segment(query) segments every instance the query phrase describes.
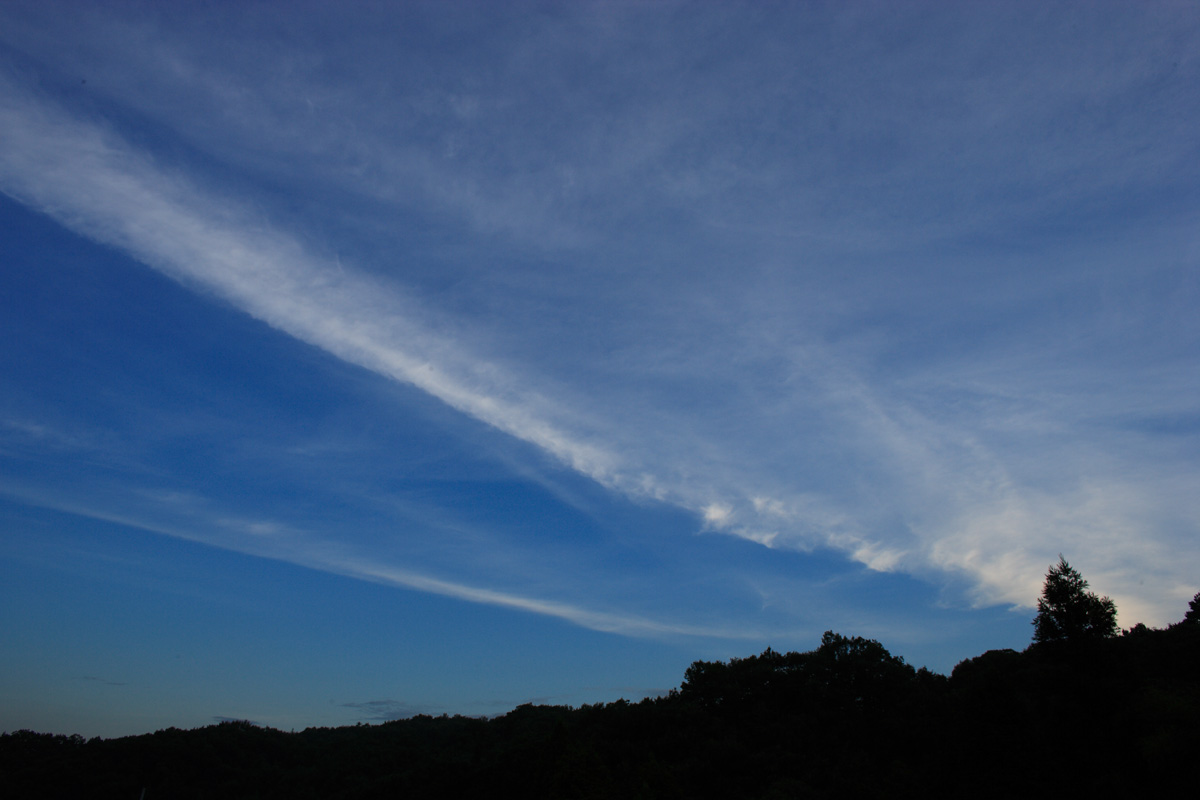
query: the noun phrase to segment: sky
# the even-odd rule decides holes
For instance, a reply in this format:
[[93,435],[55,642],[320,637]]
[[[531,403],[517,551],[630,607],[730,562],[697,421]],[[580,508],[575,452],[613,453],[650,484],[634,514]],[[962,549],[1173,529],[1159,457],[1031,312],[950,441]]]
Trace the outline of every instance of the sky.
[[1121,627],[1178,621],[1200,584],[1200,15],[1194,2],[1069,2],[75,3],[11,0],[0,5],[0,730],[119,736],[240,718],[286,730],[442,714],[494,715],[526,702],[572,705],[656,696],[678,686],[690,662],[816,648],[824,630],[876,639],[912,664],[943,672],[989,648],[1025,648],[1043,578],[1060,553],[1118,607]]

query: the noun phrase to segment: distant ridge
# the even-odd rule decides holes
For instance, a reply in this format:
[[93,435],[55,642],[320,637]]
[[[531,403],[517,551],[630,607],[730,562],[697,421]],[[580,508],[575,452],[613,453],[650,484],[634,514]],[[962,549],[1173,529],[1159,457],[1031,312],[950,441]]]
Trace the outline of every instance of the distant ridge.
[[1200,740],[1200,624],[1189,620],[1158,631],[1140,625],[1116,638],[1034,644],[1023,652],[997,649],[959,663],[949,677],[914,669],[875,641],[827,632],[817,650],[798,654],[772,651],[727,662],[694,662],[679,689],[662,698],[579,707],[525,705],[495,719],[419,716],[400,721],[288,733],[242,721],[107,740],[19,731],[0,735],[0,787],[5,797],[176,798],[376,798],[514,797],[537,798],[1042,797],[1138,795],[1148,790],[1187,785]]

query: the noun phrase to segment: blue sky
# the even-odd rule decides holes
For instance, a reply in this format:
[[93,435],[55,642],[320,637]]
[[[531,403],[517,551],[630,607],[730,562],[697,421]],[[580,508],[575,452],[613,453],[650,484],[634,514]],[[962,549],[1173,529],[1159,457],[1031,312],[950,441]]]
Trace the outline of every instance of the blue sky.
[[577,704],[652,695],[677,686],[690,661],[815,647],[824,629],[876,638],[912,663],[942,671],[989,648],[1026,646],[1042,577],[1060,552],[1118,606],[1122,626],[1175,622],[1200,584],[1200,135],[1200,14],[1193,3],[939,3],[201,4],[8,2],[0,6],[0,424],[0,727],[112,736],[242,717],[285,729],[435,713],[497,714],[525,701]]

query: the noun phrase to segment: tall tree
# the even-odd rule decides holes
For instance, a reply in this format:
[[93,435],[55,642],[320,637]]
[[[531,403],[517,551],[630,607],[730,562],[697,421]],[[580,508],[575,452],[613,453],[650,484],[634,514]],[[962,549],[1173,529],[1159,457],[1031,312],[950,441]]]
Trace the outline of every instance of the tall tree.
[[1189,604],[1189,608],[1184,617],[1183,623],[1190,624],[1200,624],[1200,591],[1192,599]]
[[1033,622],[1035,629],[1033,640],[1039,642],[1105,638],[1117,635],[1116,605],[1109,597],[1100,597],[1088,590],[1088,582],[1059,555],[1059,562],[1050,568],[1047,574],[1042,595],[1037,604],[1038,612]]

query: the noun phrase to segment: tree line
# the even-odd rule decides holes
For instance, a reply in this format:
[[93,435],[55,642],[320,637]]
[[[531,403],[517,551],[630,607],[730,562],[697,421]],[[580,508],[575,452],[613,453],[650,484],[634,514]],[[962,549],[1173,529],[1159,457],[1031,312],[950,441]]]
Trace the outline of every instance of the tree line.
[[994,650],[959,663],[949,676],[914,668],[876,641],[827,632],[816,649],[691,664],[680,686],[664,697],[579,707],[525,705],[494,719],[422,716],[382,724],[285,732],[239,722],[106,740],[20,731],[0,735],[0,792],[4,797],[183,798],[420,798],[472,796],[539,798],[680,798],[1009,797],[1113,796],[1171,790],[1192,777],[1200,730],[1200,592],[1180,622],[1163,629],[1117,630],[1115,604],[1088,591],[1087,582],[1061,558],[1047,574],[1028,649]]

